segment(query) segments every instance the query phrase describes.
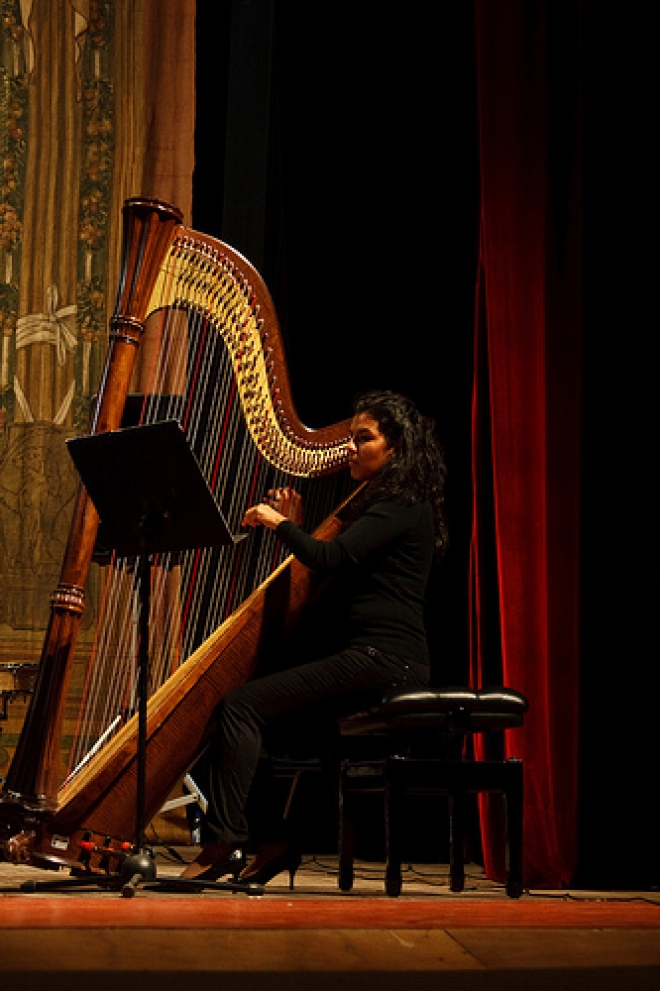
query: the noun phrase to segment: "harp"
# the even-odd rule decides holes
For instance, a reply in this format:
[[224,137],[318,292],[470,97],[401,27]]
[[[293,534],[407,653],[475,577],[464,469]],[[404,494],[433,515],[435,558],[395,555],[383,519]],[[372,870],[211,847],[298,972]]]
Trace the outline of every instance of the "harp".
[[[177,419],[232,532],[237,532],[244,509],[270,488],[293,483],[305,493],[306,527],[328,540],[341,525],[331,510],[348,495],[346,466],[347,421],[314,430],[302,425],[295,411],[279,327],[271,297],[259,273],[240,254],[222,242],[184,227],[179,210],[159,201],[135,197],[124,204],[121,271],[106,360],[90,430],[91,435],[120,428],[133,409],[137,423]],[[0,836],[6,858],[48,867],[77,864],[83,838],[100,864],[135,840],[136,732],[135,612],[139,578],[131,558],[119,559],[105,547],[96,509],[82,485],[76,501],[60,581],[51,599],[51,614],[31,703],[0,800]],[[208,722],[222,695],[250,678],[295,626],[314,590],[314,576],[282,550],[273,531],[261,529],[235,546],[152,557],[151,564],[151,697],[148,705],[145,814],[147,823],[163,805],[174,786],[205,748]],[[83,673],[75,741],[63,748],[63,726],[72,722],[67,690],[81,655]],[[90,582],[95,586],[93,634],[81,634],[81,620],[90,611]]]

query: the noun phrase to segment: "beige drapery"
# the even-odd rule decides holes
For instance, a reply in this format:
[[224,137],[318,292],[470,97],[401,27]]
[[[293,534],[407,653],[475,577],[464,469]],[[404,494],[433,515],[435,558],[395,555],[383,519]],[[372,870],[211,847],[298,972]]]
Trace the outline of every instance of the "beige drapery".
[[[87,431],[90,404],[101,374],[119,272],[122,202],[129,196],[153,196],[179,206],[190,224],[194,154],[194,62],[195,0],[0,0],[0,139],[2,143],[0,203],[0,665],[38,662],[52,593],[57,585],[77,479],[65,447],[66,438]],[[10,705],[0,741],[0,776],[6,770],[24,709],[17,701]]]

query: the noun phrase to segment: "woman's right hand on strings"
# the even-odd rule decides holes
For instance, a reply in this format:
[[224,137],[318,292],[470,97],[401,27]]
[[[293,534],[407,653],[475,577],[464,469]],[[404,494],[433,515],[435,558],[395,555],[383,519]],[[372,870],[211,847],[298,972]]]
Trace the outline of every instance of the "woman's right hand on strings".
[[302,525],[303,519],[303,503],[301,495],[295,490],[288,486],[269,490],[265,502],[285,517],[298,525]]
[[302,525],[303,513],[302,499],[299,493],[289,487],[270,489],[263,501],[247,510],[242,522],[243,526],[252,527],[263,525],[274,530],[283,520],[288,519],[298,525]]

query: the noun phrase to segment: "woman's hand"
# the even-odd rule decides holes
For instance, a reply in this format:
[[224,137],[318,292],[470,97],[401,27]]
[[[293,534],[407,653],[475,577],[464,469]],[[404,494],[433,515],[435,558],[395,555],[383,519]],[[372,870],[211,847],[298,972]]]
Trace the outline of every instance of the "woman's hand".
[[264,501],[248,509],[242,521],[243,526],[252,527],[262,525],[274,530],[283,520],[288,519],[299,525],[302,523],[303,513],[302,497],[295,490],[287,487],[269,490]]
[[285,517],[298,525],[302,525],[303,519],[303,505],[302,498],[299,493],[290,487],[285,487],[269,490],[265,500],[266,504],[270,506]]
[[262,525],[270,529],[274,529],[287,518],[267,504],[263,502],[247,509],[241,524],[245,527],[255,527]]

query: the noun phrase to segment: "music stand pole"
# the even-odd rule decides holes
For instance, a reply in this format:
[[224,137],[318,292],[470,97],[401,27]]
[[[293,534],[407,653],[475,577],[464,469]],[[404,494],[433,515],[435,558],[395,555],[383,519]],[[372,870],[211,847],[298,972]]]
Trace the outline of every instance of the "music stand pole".
[[151,570],[148,552],[146,548],[140,559],[139,575],[140,583],[140,613],[139,634],[140,638],[138,684],[138,752],[137,787],[139,799],[136,810],[136,841],[139,849],[143,849],[145,842],[146,819],[145,812],[146,775],[146,732],[148,687],[150,675],[150,626],[149,622],[150,612]]
[[137,681],[138,711],[136,789],[136,850],[125,859],[121,868],[121,874],[126,880],[122,888],[122,895],[129,898],[134,895],[141,880],[154,880],[157,873],[152,851],[146,845],[145,839],[146,829],[146,758],[148,693],[150,673],[150,625],[149,621],[151,604],[151,565],[147,541],[145,537],[146,523],[145,519],[141,524],[144,548],[138,558],[137,574],[139,583],[140,615],[139,622],[138,676]]

